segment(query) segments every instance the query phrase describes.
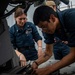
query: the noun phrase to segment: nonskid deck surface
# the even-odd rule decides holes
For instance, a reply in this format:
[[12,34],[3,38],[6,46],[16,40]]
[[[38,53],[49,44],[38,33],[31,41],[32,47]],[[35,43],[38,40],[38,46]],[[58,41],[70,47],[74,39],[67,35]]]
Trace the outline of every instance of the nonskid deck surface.
[[[75,75],[75,63],[72,63],[72,64],[63,68],[59,70],[60,74],[61,75]],[[55,60],[53,56],[52,56],[48,61],[40,65],[39,68],[44,67],[48,65],[50,65],[60,60]],[[54,73],[54,75],[55,75],[55,74]],[[57,74],[56,73],[56,75],[57,75]]]
[[60,70],[61,75],[75,75],[75,63],[74,63],[70,65],[61,69]]

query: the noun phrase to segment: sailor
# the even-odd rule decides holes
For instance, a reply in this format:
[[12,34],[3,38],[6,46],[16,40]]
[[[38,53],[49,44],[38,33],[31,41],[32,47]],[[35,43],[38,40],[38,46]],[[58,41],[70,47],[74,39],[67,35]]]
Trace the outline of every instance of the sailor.
[[[25,66],[26,65],[26,61],[31,60],[35,60],[39,57],[41,56],[42,52],[42,38],[39,34],[36,27],[33,23],[29,22],[27,22],[27,16],[24,12],[24,9],[20,8],[17,8],[14,14],[14,16],[16,23],[11,27],[9,33],[10,31],[10,36],[11,42],[13,46],[18,57],[20,58],[21,66]],[[38,47],[38,53],[35,46],[35,41],[37,43]]]

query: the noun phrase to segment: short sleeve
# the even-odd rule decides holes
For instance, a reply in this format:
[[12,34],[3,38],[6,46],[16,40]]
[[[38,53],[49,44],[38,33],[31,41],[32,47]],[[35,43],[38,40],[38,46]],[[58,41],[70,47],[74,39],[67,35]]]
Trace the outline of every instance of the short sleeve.
[[43,41],[47,44],[50,44],[54,43],[54,34],[48,34],[43,32],[43,35],[45,40]]

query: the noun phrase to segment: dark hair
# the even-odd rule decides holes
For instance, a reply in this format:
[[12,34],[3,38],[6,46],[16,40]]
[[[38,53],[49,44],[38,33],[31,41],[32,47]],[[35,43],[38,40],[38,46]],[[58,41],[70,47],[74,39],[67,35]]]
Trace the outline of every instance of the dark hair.
[[57,15],[55,11],[50,7],[45,5],[41,6],[39,6],[39,7],[35,9],[33,17],[33,21],[35,25],[39,25],[37,24],[41,21],[49,21],[50,17],[51,13],[52,14],[57,17]]
[[24,11],[24,9],[20,7],[16,8],[16,9],[14,13],[14,16],[15,18],[23,14],[27,15]]

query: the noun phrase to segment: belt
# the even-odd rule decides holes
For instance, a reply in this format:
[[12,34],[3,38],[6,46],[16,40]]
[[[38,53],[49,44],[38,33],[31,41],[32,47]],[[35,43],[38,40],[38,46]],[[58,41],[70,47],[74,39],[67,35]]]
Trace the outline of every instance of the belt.
[[62,42],[60,39],[55,39],[55,43],[57,43]]
[[36,47],[34,46],[25,46],[17,49],[20,50],[28,50]]
[[57,37],[54,38],[56,44],[57,43],[62,42],[62,40]]

